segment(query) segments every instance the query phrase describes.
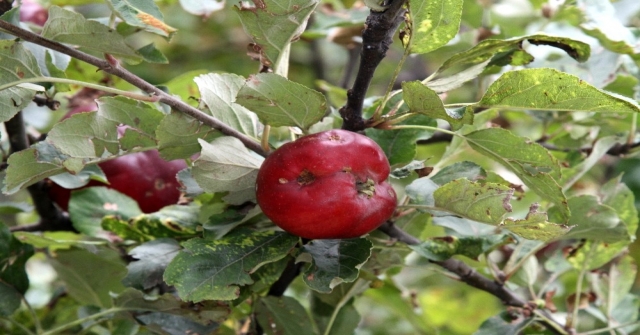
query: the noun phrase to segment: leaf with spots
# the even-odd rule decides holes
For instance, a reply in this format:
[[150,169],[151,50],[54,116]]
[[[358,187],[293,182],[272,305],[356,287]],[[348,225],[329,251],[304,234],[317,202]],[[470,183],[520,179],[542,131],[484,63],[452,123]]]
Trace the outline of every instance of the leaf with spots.
[[456,54],[444,62],[442,66],[437,70],[436,74],[441,74],[448,69],[456,67],[461,67],[465,68],[483,63],[489,60],[488,66],[495,65],[495,66],[516,65],[525,65],[532,61],[533,57],[522,48],[522,44],[525,40],[534,45],[546,45],[564,50],[568,55],[580,62],[585,62],[590,57],[590,46],[586,43],[566,37],[552,36],[544,34],[531,35],[502,40],[498,39],[487,39],[482,41],[470,49]]
[[496,225],[501,223],[504,219],[506,214],[512,212],[511,200],[514,190],[504,185],[493,183],[486,183],[472,182],[465,178],[461,178],[448,183],[440,187],[434,192],[435,206],[439,208],[447,211],[475,221]]
[[112,214],[104,217],[101,222],[102,229],[112,232],[117,235],[126,240],[141,241],[148,241],[160,238],[181,238],[192,237],[196,235],[196,227],[198,224],[198,213],[199,207],[195,206],[173,205],[162,208],[160,211],[154,213],[137,215],[134,217],[129,217]]
[[303,247],[302,252],[310,255],[312,259],[310,266],[304,273],[303,278],[306,284],[312,289],[319,292],[328,293],[332,291],[334,287],[344,282],[351,282],[357,279],[360,267],[365,263],[370,256],[372,246],[371,242],[364,238],[356,239],[341,239],[313,240]]
[[122,19],[128,24],[135,27],[141,27],[146,31],[160,35],[170,39],[177,30],[163,22],[163,15],[153,0],[109,0],[108,2],[113,9],[115,14]]
[[309,127],[318,122],[325,116],[328,110],[328,104],[323,94],[307,87],[289,80],[279,75],[271,73],[261,73],[250,77],[239,91],[236,98],[237,103],[256,113],[263,123],[272,126],[294,126],[306,131]]
[[572,228],[569,226],[561,224],[556,224],[548,222],[548,218],[547,213],[541,212],[537,212],[537,205],[532,205],[525,219],[518,220],[509,218],[507,218],[502,226],[512,232],[524,238],[532,240],[548,241],[556,239],[566,234]]
[[577,77],[551,68],[535,68],[506,72],[489,87],[477,107],[490,108],[531,110],[588,111],[602,113],[640,113],[640,106],[634,100],[599,89],[591,85]]
[[263,65],[270,68],[288,66],[289,44],[294,40],[304,31],[309,17],[319,3],[317,0],[261,0],[254,2],[255,7],[242,2],[240,7],[234,7],[246,31],[250,35],[254,42],[251,46],[252,50]]
[[[561,237],[564,239],[588,239],[611,243],[616,242],[624,242],[629,243],[631,239],[630,233],[624,221],[620,217],[614,208],[602,203],[595,196],[587,195],[573,197],[568,200],[568,205],[572,214],[570,219],[568,225],[573,227],[570,232]],[[560,213],[556,207],[553,207],[549,209],[549,218],[556,218]]]
[[566,223],[570,215],[566,202],[566,197],[554,176],[560,176],[560,167],[558,161],[542,146],[526,138],[517,136],[507,130],[499,128],[490,128],[472,132],[464,136],[470,146],[475,150],[499,163],[513,172],[533,191],[542,198],[551,202],[557,206],[560,211],[559,223]]
[[277,261],[286,256],[298,242],[299,238],[282,232],[270,231],[255,232],[247,230],[236,230],[221,239],[217,240],[211,240],[196,238],[187,241],[182,244],[184,248],[170,263],[165,271],[164,279],[168,284],[176,287],[178,294],[183,300],[197,302],[205,300],[232,300],[237,298],[239,294],[239,287],[255,283],[250,275],[264,264]]
[[[28,78],[42,76],[38,65],[36,59],[30,51],[26,49],[22,43],[8,40],[0,40],[0,58],[2,61],[2,66],[0,66],[0,86]],[[10,119],[19,111],[26,107],[31,101],[35,95],[35,91],[28,89],[14,86],[0,91],[0,122],[4,122]]]
[[435,50],[447,44],[458,32],[462,14],[463,0],[409,0],[409,4],[411,21],[411,34],[410,38],[405,38],[405,44],[410,41],[411,45],[409,47],[411,52],[422,54]]

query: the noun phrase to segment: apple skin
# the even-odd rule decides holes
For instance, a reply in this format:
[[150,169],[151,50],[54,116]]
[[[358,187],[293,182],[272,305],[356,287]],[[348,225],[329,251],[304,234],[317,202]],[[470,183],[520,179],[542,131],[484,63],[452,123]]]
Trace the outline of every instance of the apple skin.
[[[166,161],[161,158],[157,150],[151,150],[143,152],[129,154],[99,164],[110,184],[104,184],[97,181],[90,181],[84,188],[92,186],[104,186],[118,191],[136,200],[144,213],[151,213],[156,212],[165,206],[178,203],[181,193],[179,189],[180,185],[175,175],[181,170],[187,167],[186,163],[182,160]],[[66,189],[56,184],[51,182],[49,193],[50,197],[64,210],[68,210],[68,205],[72,190]]]
[[23,0],[20,9],[20,22],[29,22],[39,26],[44,26],[44,25],[48,19],[48,13],[47,9],[43,7],[40,3],[32,0]]
[[[93,186],[103,186],[113,189],[130,197],[136,201],[144,213],[153,213],[166,206],[178,203],[181,193],[179,189],[181,185],[176,178],[176,174],[187,167],[186,161],[182,160],[167,161],[161,158],[157,150],[150,150],[129,154],[97,164],[103,171],[110,184],[106,184],[93,180],[80,189]],[[73,101],[70,105],[74,106],[62,119],[68,118],[75,114],[86,112],[95,111],[97,106],[90,91],[82,91]],[[67,211],[72,190],[62,187],[49,180],[49,197],[62,209]],[[118,127],[118,133],[122,135],[126,127]],[[81,105],[76,103],[82,101]]]
[[377,228],[392,216],[395,210],[397,201],[395,192],[387,180],[390,170],[389,163],[383,151],[374,141],[363,135],[344,130],[336,129],[306,136],[282,146],[269,155],[263,163],[258,173],[256,185],[256,193],[257,201],[264,214],[274,223],[287,232],[308,239],[338,239],[359,237]]

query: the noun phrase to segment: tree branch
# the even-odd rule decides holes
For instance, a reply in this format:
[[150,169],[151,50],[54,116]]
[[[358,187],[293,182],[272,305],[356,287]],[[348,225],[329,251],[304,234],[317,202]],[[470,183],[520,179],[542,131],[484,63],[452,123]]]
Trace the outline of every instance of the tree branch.
[[362,113],[363,103],[375,71],[377,67],[382,60],[393,41],[393,36],[395,32],[404,19],[405,10],[402,8],[406,0],[396,0],[391,2],[388,9],[383,12],[376,12],[372,11],[366,20],[365,27],[362,36],[363,41],[359,69],[353,87],[347,93],[347,103],[340,109],[340,113],[343,118],[343,129],[354,131],[360,131],[365,129],[365,121],[362,117]]
[[[482,275],[465,263],[456,259],[451,258],[444,261],[429,261],[432,263],[438,265],[447,270],[457,275],[461,281],[468,285],[490,293],[498,298],[506,305],[531,310],[535,309],[535,305],[524,300],[505,287],[502,283],[490,279]],[[387,221],[377,229],[398,241],[411,245],[419,245],[421,241],[394,225],[392,221]],[[557,334],[562,334],[556,329],[562,329],[562,325],[549,323],[553,320],[546,311],[540,311],[548,319],[542,322],[553,332]]]
[[248,148],[265,157],[266,153],[262,148],[259,142],[232,128],[216,118],[206,114],[178,99],[168,94],[122,67],[118,65],[114,66],[107,61],[84,53],[57,42],[47,39],[2,20],[0,20],[0,28],[13,35],[25,40],[62,53],[97,67],[101,70],[123,79],[138,88],[147,93],[159,97],[158,101],[167,105],[178,111],[186,114],[196,119],[204,124],[222,132],[223,134],[237,138]]

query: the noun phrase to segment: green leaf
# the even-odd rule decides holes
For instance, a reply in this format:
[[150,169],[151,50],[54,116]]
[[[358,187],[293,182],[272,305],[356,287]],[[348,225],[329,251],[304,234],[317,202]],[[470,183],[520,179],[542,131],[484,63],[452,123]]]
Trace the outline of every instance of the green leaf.
[[434,192],[435,206],[469,219],[480,222],[496,225],[500,224],[504,220],[506,215],[512,211],[511,200],[514,190],[508,186],[492,183],[482,183],[472,182],[467,179],[463,178],[448,183],[440,187]]
[[164,64],[168,64],[169,62],[165,55],[161,51],[157,49],[153,43],[151,43],[136,50],[136,51],[146,62],[153,63]]
[[[93,112],[76,114],[69,118],[55,125],[48,135],[47,141],[54,144],[63,153],[70,156],[92,159],[97,157],[104,158],[105,150],[112,155],[121,154],[120,150],[129,151],[135,148],[143,147],[155,147],[155,130],[165,115],[151,106],[142,102],[122,97],[103,97],[98,100],[98,112]],[[118,140],[118,125],[128,126],[123,136]]]
[[68,211],[71,220],[75,229],[82,233],[91,236],[100,236],[104,234],[101,224],[103,217],[110,215],[116,215],[124,220],[143,214],[137,203],[129,197],[115,190],[100,186],[96,186],[74,191],[71,194]]
[[[623,221],[619,217],[614,208],[600,203],[596,197],[588,195],[582,195],[568,199],[568,205],[572,214],[570,219],[567,224],[574,227],[565,235],[561,238],[566,239],[581,238],[611,243],[622,241],[629,243],[630,239],[629,232]],[[549,211],[549,216],[552,217],[559,215],[557,207],[552,207]]]
[[324,95],[303,85],[290,81],[279,75],[271,73],[261,73],[248,78],[244,86],[240,89],[236,98],[237,103],[256,113],[262,122],[275,127],[280,126],[295,126],[305,131],[324,117],[328,110],[328,106]]
[[566,225],[549,223],[547,213],[541,212],[537,212],[537,205],[532,205],[525,219],[520,220],[508,218],[504,221],[503,227],[520,236],[527,239],[533,240],[548,241],[556,239],[566,234],[572,228]]
[[443,185],[456,179],[465,178],[471,181],[475,181],[481,179],[485,179],[487,175],[486,171],[480,166],[475,163],[468,161],[461,161],[463,162],[458,162],[443,168],[430,178],[433,182],[439,185]]
[[296,300],[290,297],[277,297],[267,296],[261,298],[258,302],[255,313],[259,323],[262,327],[263,331],[268,335],[285,335],[318,334],[312,331],[311,321],[303,306]]
[[606,113],[635,113],[640,112],[640,108],[634,100],[595,88],[577,77],[554,69],[546,68],[538,68],[536,69],[528,69],[506,72],[488,88],[478,106],[489,108],[538,110],[587,111]]
[[352,282],[357,279],[360,267],[367,261],[371,254],[372,243],[365,238],[360,238],[356,239],[343,239],[313,240],[308,243],[302,248],[302,252],[307,253],[311,256],[312,262],[308,269],[304,272],[303,278],[306,284],[312,289],[319,292],[328,293],[332,291],[336,286],[344,282]]
[[624,255],[614,260],[607,269],[602,270],[598,274],[598,278],[592,281],[596,293],[603,303],[603,309],[608,317],[615,318],[612,312],[623,300],[633,287],[637,272],[637,267],[632,257],[628,255]]
[[610,243],[597,241],[588,240],[579,246],[578,250],[574,251],[567,259],[568,262],[574,269],[579,270],[584,269],[588,271],[599,268],[610,262],[618,255],[619,255],[627,249],[629,243],[626,241]]
[[154,213],[136,215],[135,217],[126,215],[113,215],[105,216],[101,222],[101,227],[105,230],[112,232],[126,240],[143,241],[148,241],[158,238],[173,237],[178,238],[191,237],[196,234],[196,226],[198,223],[198,206],[191,206],[171,205],[163,208],[159,211]]
[[[417,141],[421,139],[428,139],[433,135],[433,131],[421,129],[418,127],[413,128],[393,130],[382,130],[373,128],[369,128],[365,130],[367,136],[374,140],[383,150],[389,161],[391,166],[398,166],[405,165],[413,161],[417,152]],[[399,123],[399,125],[420,125],[436,127],[437,121],[425,115],[415,115]],[[401,101],[403,95],[399,94],[393,97],[397,97],[397,102],[395,99],[388,101],[384,112],[388,113],[387,108]],[[375,109],[378,104],[376,102],[371,109]]]
[[[349,300],[344,304],[340,304],[345,300],[349,299],[348,292],[345,297],[345,292],[339,292],[340,300],[336,303],[327,301],[327,294],[313,294],[311,304],[311,315],[321,332],[326,333],[330,321],[332,321],[330,332],[331,335],[353,335],[361,320],[361,316],[356,309],[353,304],[354,299]],[[339,309],[333,320],[332,317],[338,307]],[[338,293],[338,290],[333,291]]]
[[184,300],[196,302],[204,300],[232,300],[238,297],[240,286],[248,285],[254,283],[249,274],[253,272],[263,264],[276,261],[284,257],[298,242],[298,238],[289,234],[271,231],[255,232],[244,230],[237,230],[217,241],[195,238],[187,241],[182,244],[185,249],[178,254],[169,265],[164,274],[164,278],[167,284],[175,286],[180,297]]
[[427,53],[437,49],[447,44],[450,40],[454,38],[458,32],[461,20],[463,0],[409,0],[409,9],[411,24],[411,45],[409,46],[411,53]]
[[473,110],[465,108],[453,110],[446,110],[440,98],[437,93],[419,81],[407,82],[402,83],[403,93],[404,99],[412,113],[417,113],[426,115],[432,118],[442,119],[448,122],[451,126],[453,130],[457,130],[466,124],[473,124]]
[[63,9],[57,6],[51,6],[49,9],[49,17],[44,27],[41,35],[45,38],[51,39],[58,42],[79,46],[81,50],[101,58],[104,57],[104,53],[118,57],[122,57],[134,61],[140,61],[141,57],[130,47],[126,44],[123,37],[114,30],[102,24],[92,20],[88,20],[80,14]]
[[7,160],[8,166],[5,179],[3,191],[7,194],[12,194],[37,182],[45,178],[59,174],[66,171],[63,164],[69,157],[61,153],[52,145],[43,141],[37,143],[30,148],[11,154]]
[[163,118],[158,127],[156,134],[158,141],[158,146],[161,157],[166,160],[181,159],[189,158],[200,151],[202,149],[197,139],[201,139],[208,142],[213,140],[221,134],[218,131],[183,113],[175,111]]
[[514,321],[512,315],[506,311],[483,322],[479,329],[472,335],[494,335],[498,334],[505,335],[518,335],[523,334],[523,331],[535,320],[532,318],[527,318],[519,319]]
[[108,3],[114,10],[115,14],[122,19],[129,25],[142,28],[146,31],[166,37],[170,39],[177,30],[163,22],[163,15],[153,0],[109,0]]
[[[248,7],[242,3],[240,7],[233,7],[239,16],[246,31],[251,37],[255,43],[252,47],[254,52],[260,55],[260,61],[264,66],[271,67],[279,65],[283,57],[288,56],[288,46],[295,37],[303,32],[308,18],[318,4],[318,0],[295,0],[291,1],[279,0],[268,0],[255,3],[255,6]],[[288,58],[283,61],[287,62]]]
[[[476,65],[492,59],[500,65],[504,65],[511,64],[510,57],[515,61],[519,57],[511,57],[514,55],[523,54],[522,43],[526,40],[530,43],[536,45],[546,45],[562,49],[570,56],[580,62],[586,61],[590,55],[590,48],[588,44],[580,41],[565,37],[551,36],[544,34],[536,34],[503,40],[491,39],[487,39],[482,41],[469,50],[456,54],[443,63],[436,73],[441,73],[454,66],[467,66]],[[526,65],[526,63],[516,62],[511,65]],[[531,56],[527,54],[527,59],[532,60]]]
[[632,241],[635,240],[639,220],[638,216],[638,212],[635,206],[635,201],[633,192],[621,181],[622,175],[605,183],[600,190],[602,204],[610,207],[614,209],[619,217],[627,228]]
[[176,240],[168,238],[162,238],[144,243],[136,247],[129,251],[129,255],[136,260],[131,262],[127,265],[128,273],[122,282],[125,286],[132,287],[143,290],[147,290],[163,283],[163,275],[166,267],[177,254],[180,250],[180,246]]
[[29,280],[25,268],[26,261],[34,254],[34,248],[30,245],[24,244],[13,236],[6,225],[0,222],[0,282],[14,289],[18,294],[24,294],[29,287]]
[[4,317],[12,315],[20,306],[22,302],[22,295],[13,287],[1,281],[0,282],[0,295],[3,299],[0,299],[0,317]]
[[[0,40],[0,59],[2,59],[2,65],[0,68],[0,86],[26,78],[42,76],[35,57],[26,49],[22,43],[6,40]],[[4,122],[10,119],[19,111],[26,107],[32,100],[36,92],[31,90],[14,86],[14,87],[0,91],[0,122]]]
[[33,246],[36,248],[46,248],[50,251],[54,251],[58,249],[68,249],[73,246],[84,247],[82,246],[101,245],[106,244],[106,241],[87,240],[83,240],[82,235],[71,232],[59,232],[45,232],[41,233],[17,232],[13,233],[16,238],[22,242]]
[[204,324],[185,316],[158,312],[150,313],[136,316],[136,320],[138,320],[143,324],[148,326],[153,329],[158,329],[164,332],[172,335],[183,334],[213,334],[215,330],[219,328],[219,324],[214,322],[204,322]]
[[512,242],[512,238],[505,234],[493,235],[478,237],[469,236],[465,237],[461,237],[449,236],[432,238],[421,243],[421,244],[409,247],[420,255],[434,261],[444,261],[456,255],[462,255],[472,259],[476,259],[481,255],[489,252],[499,246]]
[[437,93],[447,92],[460,87],[465,83],[476,78],[481,75],[484,70],[489,63],[489,60],[479,63],[449,76],[434,80],[429,78],[421,82],[429,88]]
[[126,273],[126,268],[116,251],[104,248],[98,249],[98,253],[93,253],[83,249],[74,248],[67,250],[59,250],[51,260],[51,262],[59,277],[65,284],[68,294],[81,304],[90,305],[105,308],[112,307],[112,302],[110,292],[118,293],[124,290],[121,281]]
[[64,154],[68,156],[90,158],[101,157],[105,151],[113,155],[117,154],[119,150],[117,136],[116,123],[112,121],[100,122],[102,121],[95,112],[77,114],[55,125],[48,135],[47,142],[52,144]]
[[107,180],[105,175],[101,168],[97,165],[86,165],[80,172],[72,174],[68,172],[49,177],[52,181],[61,186],[68,189],[74,189],[82,187],[88,184],[92,180],[96,180],[107,184]]
[[225,199],[232,204],[241,204],[247,201],[255,198],[255,182],[259,168],[262,162],[262,158],[248,151],[238,139],[231,137],[221,137],[216,139],[210,144],[204,141],[200,140],[200,144],[202,148],[201,156],[195,161],[191,172],[198,183],[205,191],[213,193],[218,192],[232,192]]
[[232,74],[206,74],[196,77],[194,80],[198,86],[201,98],[211,115],[240,132],[254,138],[259,138],[260,131],[258,119],[255,113],[248,110],[235,102],[238,93],[245,83],[244,77]]
[[565,223],[571,214],[566,203],[566,198],[560,187],[551,174],[559,175],[560,169],[557,160],[542,146],[527,139],[513,134],[507,130],[499,128],[490,128],[468,133],[465,137],[469,145],[475,150],[501,164],[513,172],[533,191],[539,196],[555,204],[559,210],[561,215],[558,219],[560,223]]

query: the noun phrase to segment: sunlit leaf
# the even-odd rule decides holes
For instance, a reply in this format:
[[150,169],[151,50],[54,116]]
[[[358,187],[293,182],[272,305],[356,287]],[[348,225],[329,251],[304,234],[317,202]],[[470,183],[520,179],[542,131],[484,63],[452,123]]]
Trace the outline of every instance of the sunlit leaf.
[[328,110],[328,105],[324,95],[303,85],[296,83],[276,74],[266,73],[250,76],[245,83],[239,91],[236,98],[237,103],[256,113],[263,123],[273,126],[295,126],[305,130],[322,119]]
[[487,108],[521,109],[532,110],[588,111],[603,113],[640,113],[640,108],[634,100],[598,89],[577,77],[554,69],[546,68],[528,69],[506,72],[488,88],[478,105]]
[[411,53],[427,53],[447,44],[458,32],[461,19],[463,0],[409,0],[409,11],[411,19],[411,45],[409,46]]
[[461,178],[448,183],[440,187],[434,192],[435,206],[439,208],[445,209],[450,212],[472,220],[496,225],[501,223],[505,216],[512,211],[511,200],[514,190],[506,186],[492,183],[480,183],[472,182],[465,178]]
[[412,113],[417,113],[426,115],[432,118],[442,119],[448,122],[454,130],[460,129],[465,124],[473,124],[473,110],[464,108],[453,110],[446,110],[441,99],[436,92],[432,90],[419,81],[402,83],[404,99]]
[[214,193],[227,191],[239,195],[233,203],[240,204],[255,197],[255,182],[262,159],[248,151],[237,138],[229,137],[221,137],[214,140],[211,144],[201,140],[202,151],[201,155],[194,163],[192,170],[193,176],[198,183],[205,191]]

